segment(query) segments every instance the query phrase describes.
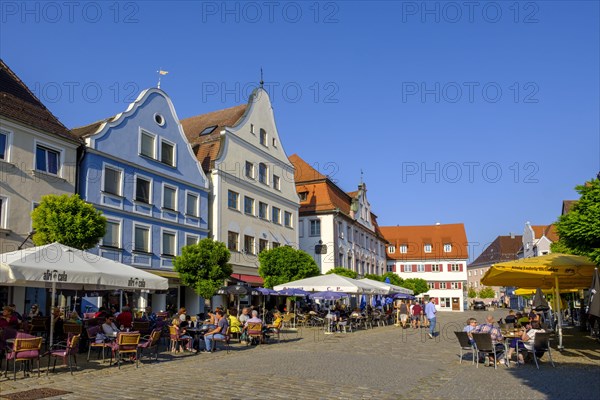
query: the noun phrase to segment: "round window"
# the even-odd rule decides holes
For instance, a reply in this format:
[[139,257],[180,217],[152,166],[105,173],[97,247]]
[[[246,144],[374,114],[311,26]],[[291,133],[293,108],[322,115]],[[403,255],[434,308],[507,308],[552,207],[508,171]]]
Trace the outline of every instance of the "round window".
[[164,124],[164,120],[163,116],[159,114],[155,114],[154,116],[155,120],[156,123],[161,126]]

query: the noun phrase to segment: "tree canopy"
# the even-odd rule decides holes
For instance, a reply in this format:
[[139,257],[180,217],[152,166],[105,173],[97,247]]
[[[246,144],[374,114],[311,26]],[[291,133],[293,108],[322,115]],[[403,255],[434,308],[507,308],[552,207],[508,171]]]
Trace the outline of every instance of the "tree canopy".
[[560,238],[558,242],[553,243],[551,248],[553,252],[559,252],[571,254],[587,256],[596,264],[600,266],[600,179],[597,178],[575,188],[580,195],[580,199],[576,202],[568,213],[561,215],[556,223],[557,232]]
[[490,287],[485,287],[481,289],[478,294],[480,296],[478,297],[484,299],[487,298],[494,298],[496,294],[494,290]]
[[194,289],[196,293],[205,299],[209,300],[223,284],[225,279],[229,278],[232,272],[232,267],[228,262],[230,258],[230,253],[226,246],[221,242],[215,241],[210,238],[206,238],[201,240],[196,244],[184,246],[180,256],[176,256],[173,261],[174,268],[180,275],[181,283]]
[[469,286],[468,291],[468,298],[476,298],[477,296],[477,292],[473,286]]
[[404,287],[403,284],[404,280],[394,272],[387,272],[381,276],[381,279],[379,279],[383,282],[388,277],[391,284],[399,286]]
[[319,275],[320,271],[314,259],[307,253],[301,250],[297,250],[289,246],[282,246],[270,250],[266,250],[259,253],[259,274],[264,280],[264,287],[271,288],[277,285],[300,279]]
[[429,289],[429,287],[426,280],[419,278],[408,278],[410,279],[405,279],[400,286],[413,290],[415,296],[419,294],[427,292]]
[[76,194],[70,196],[66,194],[60,195],[49,194],[42,197],[39,205],[32,213],[32,227],[35,232],[32,239],[36,246],[57,242],[77,249],[84,250],[94,247],[106,233],[106,219],[99,210],[95,209],[92,205],[84,201]]
[[354,279],[356,279],[358,276],[357,272],[354,271],[343,267],[335,267],[327,272],[326,274],[335,274],[347,277]]

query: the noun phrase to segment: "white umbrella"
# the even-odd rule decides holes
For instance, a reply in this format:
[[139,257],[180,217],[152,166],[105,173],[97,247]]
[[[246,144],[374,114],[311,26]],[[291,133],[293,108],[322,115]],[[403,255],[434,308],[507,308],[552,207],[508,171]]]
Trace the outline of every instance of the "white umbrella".
[[[51,307],[54,308],[54,301],[56,289],[92,290],[106,290],[124,288],[131,289],[168,290],[168,280],[158,276],[127,265],[57,243],[12,252],[0,254],[0,285],[52,288],[52,298]],[[53,314],[51,314],[50,346],[53,339]]]
[[285,289],[292,288],[300,289],[311,292],[320,292],[325,291],[340,292],[358,294],[386,294],[385,290],[361,281],[346,277],[334,274],[327,274],[303,279],[275,286],[274,289],[278,291]]
[[374,280],[365,278],[358,280],[380,288],[388,291],[383,294],[399,293],[408,294],[412,295],[413,291],[412,290],[388,283]]

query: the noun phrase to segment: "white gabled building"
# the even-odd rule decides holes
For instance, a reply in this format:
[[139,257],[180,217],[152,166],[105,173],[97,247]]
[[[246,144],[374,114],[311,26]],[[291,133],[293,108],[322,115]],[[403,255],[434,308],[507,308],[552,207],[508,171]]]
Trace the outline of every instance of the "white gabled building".
[[434,302],[440,311],[463,311],[465,307],[467,279],[468,246],[464,224],[440,224],[424,226],[395,226],[379,227],[382,233],[389,243],[387,247],[387,260],[388,271],[397,273],[402,279],[419,278],[427,281],[430,290],[424,295]]

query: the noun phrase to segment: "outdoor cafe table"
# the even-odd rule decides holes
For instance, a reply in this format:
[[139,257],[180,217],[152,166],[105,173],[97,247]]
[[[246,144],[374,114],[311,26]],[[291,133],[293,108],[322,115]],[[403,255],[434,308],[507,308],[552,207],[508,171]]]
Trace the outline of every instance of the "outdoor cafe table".
[[207,332],[211,329],[206,325],[204,325],[200,327],[189,328],[185,328],[187,334],[188,333],[189,334],[194,338],[193,345],[194,348],[199,351],[200,349],[200,342],[206,332]]

